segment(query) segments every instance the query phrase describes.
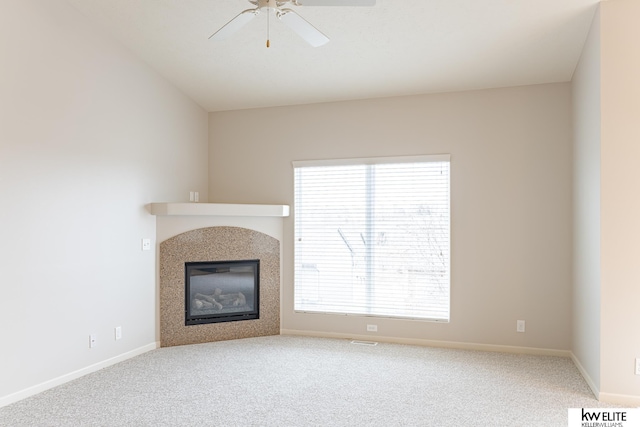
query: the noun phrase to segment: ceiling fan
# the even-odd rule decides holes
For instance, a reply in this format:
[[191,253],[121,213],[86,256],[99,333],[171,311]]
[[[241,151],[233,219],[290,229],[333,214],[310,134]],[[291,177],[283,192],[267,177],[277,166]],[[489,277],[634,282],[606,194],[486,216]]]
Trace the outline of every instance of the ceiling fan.
[[[313,47],[324,45],[329,41],[329,38],[293,10],[285,7],[288,4],[295,6],[374,6],[377,0],[247,0],[256,7],[252,9],[248,9],[243,11],[209,37],[209,39],[220,40],[226,39],[240,29],[264,10],[268,16],[272,10],[278,19],[287,25]],[[267,48],[270,44],[267,35]]]

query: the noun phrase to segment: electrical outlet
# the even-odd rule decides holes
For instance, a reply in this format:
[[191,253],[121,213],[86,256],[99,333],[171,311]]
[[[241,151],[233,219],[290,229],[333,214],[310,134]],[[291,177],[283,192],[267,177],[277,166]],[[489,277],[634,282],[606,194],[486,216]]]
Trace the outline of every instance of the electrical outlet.
[[119,326],[114,329],[114,334],[115,340],[120,340],[122,337],[122,328]]
[[635,361],[635,375],[640,375],[640,358],[636,358]]
[[93,348],[96,347],[97,343],[97,336],[93,334],[90,334],[89,337],[89,348]]
[[151,250],[151,239],[147,238],[143,238],[142,241],[142,249],[143,251],[147,251]]
[[522,333],[526,332],[525,331],[525,321],[523,320],[517,320],[517,332]]
[[367,331],[370,332],[377,332],[377,325],[369,324],[367,326]]

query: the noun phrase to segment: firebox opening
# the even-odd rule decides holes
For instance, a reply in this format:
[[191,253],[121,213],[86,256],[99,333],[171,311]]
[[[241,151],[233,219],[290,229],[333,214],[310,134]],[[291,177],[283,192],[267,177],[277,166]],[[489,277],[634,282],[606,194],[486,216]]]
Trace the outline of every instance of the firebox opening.
[[238,261],[190,262],[185,263],[185,325],[193,325],[244,320],[259,319],[259,260],[242,260]]

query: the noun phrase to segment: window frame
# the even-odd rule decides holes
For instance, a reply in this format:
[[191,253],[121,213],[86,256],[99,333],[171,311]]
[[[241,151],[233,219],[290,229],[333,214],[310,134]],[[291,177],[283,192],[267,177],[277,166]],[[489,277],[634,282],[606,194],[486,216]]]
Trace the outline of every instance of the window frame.
[[[293,271],[294,277],[294,283],[293,308],[295,313],[324,314],[346,316],[357,316],[391,318],[415,321],[421,321],[449,323],[451,318],[451,227],[451,154],[437,154],[429,155],[386,157],[356,158],[292,161],[294,180],[294,267]],[[447,241],[446,248],[448,257],[446,261],[446,280],[448,291],[446,318],[436,318],[368,313],[356,313],[329,311],[320,311],[296,308],[296,296],[297,250],[298,238],[297,233],[298,223],[296,202],[299,196],[295,194],[298,185],[296,169],[310,167],[341,166],[375,165],[388,164],[417,163],[426,163],[429,162],[448,162],[447,193],[447,211],[448,215],[447,222]],[[372,191],[368,187],[366,191]]]

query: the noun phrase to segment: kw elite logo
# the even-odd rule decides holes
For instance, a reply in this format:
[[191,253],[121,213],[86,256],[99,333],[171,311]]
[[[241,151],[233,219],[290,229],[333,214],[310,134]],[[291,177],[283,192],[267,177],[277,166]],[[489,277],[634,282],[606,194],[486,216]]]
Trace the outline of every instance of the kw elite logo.
[[640,408],[569,408],[568,427],[640,427]]

